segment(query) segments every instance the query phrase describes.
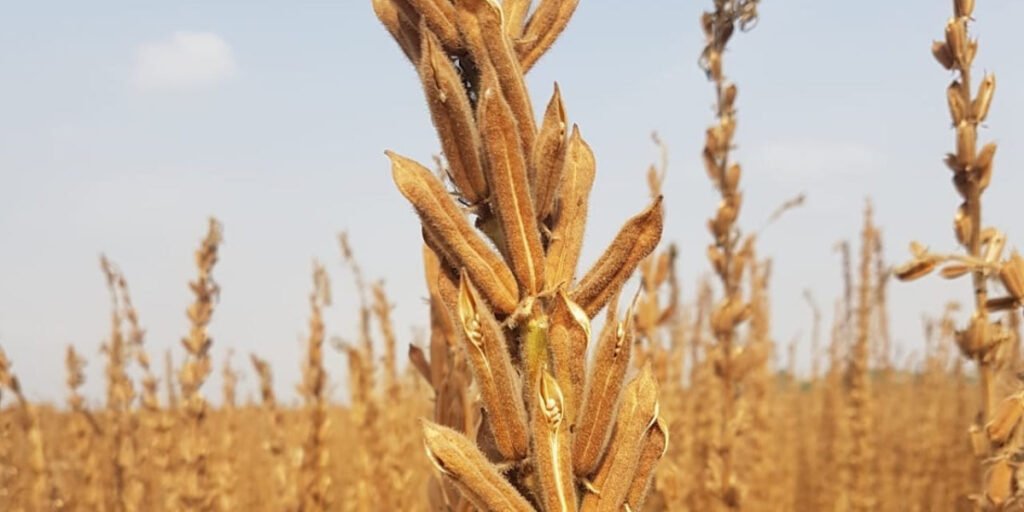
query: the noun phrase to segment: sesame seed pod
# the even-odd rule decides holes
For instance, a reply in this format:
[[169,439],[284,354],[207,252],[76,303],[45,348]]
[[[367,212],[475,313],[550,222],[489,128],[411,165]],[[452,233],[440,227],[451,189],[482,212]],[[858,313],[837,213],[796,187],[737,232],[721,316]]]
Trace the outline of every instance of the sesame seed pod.
[[655,470],[658,463],[664,456],[669,446],[669,432],[668,427],[664,420],[659,417],[648,431],[643,441],[642,449],[635,473],[627,497],[626,504],[634,511],[640,511],[653,483]]
[[578,428],[573,447],[573,465],[575,474],[580,477],[588,477],[597,469],[615,423],[615,416],[626,372],[629,367],[634,335],[633,322],[633,306],[631,306],[623,320],[617,321],[615,308],[609,307],[606,323],[599,338],[593,368],[588,379],[585,397],[577,424]]
[[462,47],[462,40],[456,25],[456,15],[454,5],[448,0],[407,0],[418,13],[428,29],[421,32],[432,32],[439,39],[446,49],[453,51],[458,50]]
[[550,316],[549,346],[555,374],[565,401],[564,413],[570,425],[575,425],[585,388],[586,374],[586,353],[591,331],[590,321],[585,312],[567,296],[563,288],[560,288],[554,300]]
[[544,370],[534,386],[536,395],[534,411],[532,415],[534,442],[534,461],[540,485],[541,497],[545,510],[553,512],[575,512],[577,508],[577,497],[572,467],[570,425],[565,414],[565,400],[557,380]]
[[522,297],[536,294],[544,286],[544,254],[527,179],[526,161],[518,143],[511,109],[499,92],[493,88],[487,88],[484,92],[478,107],[484,149],[487,160],[493,206],[501,226],[511,268],[517,280]]
[[496,254],[471,226],[444,188],[439,179],[428,170],[414,161],[391,152],[386,152],[392,162],[393,178],[400,191],[413,205],[421,219],[429,244],[454,268],[464,268],[490,304],[501,314],[511,313],[518,301],[515,277],[500,256]]
[[466,348],[488,417],[498,451],[508,460],[519,460],[526,456],[529,445],[529,437],[526,425],[526,413],[521,396],[521,389],[515,369],[512,364],[507,342],[502,328],[488,308],[480,299],[467,274],[463,272],[460,281],[457,311]]
[[567,145],[566,140],[566,115],[557,82],[552,97],[548,104],[539,134],[530,159],[529,178],[537,219],[543,221],[551,214],[564,165]]
[[578,303],[591,318],[618,292],[640,262],[653,251],[660,240],[663,226],[663,209],[662,198],[660,195],[647,209],[627,221],[599,259],[580,281],[578,286],[573,290],[572,299]]
[[451,179],[464,199],[472,205],[480,204],[487,199],[489,191],[481,160],[481,140],[477,130],[473,111],[463,86],[462,79],[434,36],[425,30],[422,42],[422,57],[419,64],[419,71],[433,122],[440,139],[442,150],[449,165]]
[[521,40],[522,44],[517,47],[519,58],[524,74],[530,70],[533,66],[549,49],[565,28],[578,5],[579,0],[542,0],[535,12],[527,23],[524,36]]
[[567,145],[561,177],[561,182],[558,186],[557,210],[554,214],[551,238],[545,258],[546,287],[550,288],[564,284],[571,287],[574,279],[582,244],[588,210],[589,197],[594,181],[596,170],[596,164],[592,150],[582,138],[578,126],[574,126]]
[[372,0],[372,6],[376,15],[400,47],[410,62],[417,63],[420,59],[420,42],[419,17],[408,4],[406,0]]
[[423,420],[421,425],[423,432],[425,450],[430,461],[439,472],[456,485],[463,494],[479,508],[483,510],[497,510],[513,512],[535,512],[535,510],[523,496],[499,473],[497,469],[476,446],[474,442],[457,431]]

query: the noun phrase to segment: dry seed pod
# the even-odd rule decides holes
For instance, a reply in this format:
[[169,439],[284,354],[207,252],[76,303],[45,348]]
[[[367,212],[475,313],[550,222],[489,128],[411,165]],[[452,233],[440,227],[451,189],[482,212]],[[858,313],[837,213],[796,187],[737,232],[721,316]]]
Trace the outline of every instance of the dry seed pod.
[[408,59],[413,63],[420,62],[420,44],[419,17],[406,0],[372,0],[372,5],[376,15],[398,44]]
[[991,504],[1001,510],[1003,505],[1014,495],[1014,469],[1007,457],[1004,456],[995,461],[989,469],[986,478],[986,497]]
[[456,25],[456,11],[450,0],[407,0],[412,7],[417,11],[423,22],[429,30],[420,30],[424,32],[432,32],[449,51],[459,50],[462,46],[462,40]]
[[515,275],[523,296],[533,296],[544,287],[544,255],[527,178],[526,161],[519,145],[511,109],[498,92],[492,88],[484,91],[478,107],[486,157],[489,164],[489,180],[495,212],[501,226],[512,270]]
[[631,511],[641,511],[646,498],[654,481],[655,469],[658,463],[664,456],[668,449],[669,443],[669,429],[664,420],[659,417],[647,432],[643,441],[642,448],[635,473],[628,493],[626,503]]
[[969,66],[969,60],[967,55],[968,49],[968,45],[965,22],[952,17],[947,23],[945,33],[946,43],[954,59],[955,64],[962,68]]
[[969,243],[972,231],[972,224],[970,219],[966,212],[966,208],[965,204],[961,204],[956,211],[954,218],[954,232],[958,241],[965,246]]
[[502,0],[502,8],[505,31],[508,37],[513,40],[519,39],[522,34],[525,27],[525,21],[531,6],[532,0]]
[[917,279],[926,275],[933,271],[937,264],[934,258],[916,258],[893,269],[893,274],[902,281],[911,281]]
[[526,500],[497,470],[476,447],[475,443],[457,431],[423,420],[422,425],[424,444],[428,458],[439,472],[457,485],[464,496],[480,509],[522,512],[534,512],[534,508]]
[[519,460],[527,455],[529,436],[526,425],[526,414],[523,402],[519,399],[521,392],[516,371],[511,362],[510,353],[502,328],[487,307],[480,299],[467,274],[463,271],[460,281],[458,304],[458,315],[466,345],[466,349],[473,367],[474,379],[479,387],[483,404],[486,409],[498,451],[508,460]]
[[597,468],[603,454],[615,422],[615,415],[626,372],[628,368],[633,344],[633,307],[631,306],[622,321],[616,321],[614,308],[609,307],[607,319],[599,338],[593,365],[587,384],[586,394],[579,419],[573,447],[573,465],[575,474],[580,477],[590,476]]
[[954,12],[957,17],[964,17],[968,18],[972,16],[974,8],[975,0],[954,0]]
[[532,153],[529,180],[537,218],[542,221],[551,214],[564,165],[566,150],[566,115],[557,82],[552,97],[548,104],[543,120],[542,126]]
[[551,238],[545,259],[546,288],[550,288],[564,284],[571,287],[581,251],[588,209],[589,195],[593,185],[596,171],[596,164],[592,150],[581,137],[578,127],[574,125],[567,147],[558,192],[558,208],[554,219]]
[[449,165],[451,179],[462,196],[469,204],[476,205],[487,199],[489,192],[481,161],[481,140],[477,130],[473,111],[463,86],[462,79],[432,33],[425,30],[422,42],[422,57],[419,63],[419,71],[433,122],[441,142],[442,149]]
[[[533,66],[548,50],[566,27],[580,0],[542,0],[527,24],[522,43],[517,49],[521,65],[524,73],[528,72]],[[543,19],[534,19],[543,15]]]
[[976,425],[972,424],[968,431],[972,449],[972,453],[977,457],[982,457],[989,453],[989,443],[987,435],[983,432],[981,428]]
[[977,173],[977,179],[979,190],[984,191],[990,183],[992,174],[994,157],[997,147],[996,143],[988,143],[980,150],[972,169]]
[[990,73],[982,80],[976,97],[972,103],[971,108],[972,117],[976,123],[983,122],[986,118],[990,108],[996,84],[995,75]]
[[1011,296],[1018,301],[1024,302],[1024,260],[1018,252],[1014,251],[1011,256],[1000,268],[999,277],[1003,285]]
[[1024,414],[1024,397],[1019,394],[1015,394],[1004,399],[1000,404],[985,427],[990,442],[996,445],[1003,445],[1016,428]]
[[970,168],[974,161],[976,154],[976,143],[977,133],[975,127],[966,121],[961,121],[957,126],[956,132],[957,138],[957,155],[958,161],[963,168]]
[[966,329],[956,332],[955,338],[958,346],[966,357],[973,358],[980,354],[988,344],[989,326],[988,322],[979,317],[978,313],[974,313],[970,323]]
[[628,220],[599,259],[580,281],[578,287],[572,292],[572,298],[592,317],[618,292],[642,260],[652,252],[660,240],[663,226],[663,208],[662,199],[660,195],[646,210]]
[[933,41],[931,50],[933,55],[938,62],[947,70],[952,69],[954,63],[954,59],[949,47],[945,42],[939,41]]
[[958,278],[968,273],[971,269],[967,266],[962,264],[950,264],[945,266],[941,269],[940,274],[943,278],[950,279]]
[[464,267],[472,280],[495,309],[502,314],[507,314],[514,310],[518,301],[518,296],[515,278],[503,260],[496,254],[470,225],[437,178],[428,170],[414,161],[391,152],[386,152],[392,163],[393,178],[400,191],[413,205],[421,219],[425,231],[434,247],[447,261],[449,265],[458,268]]
[[585,494],[583,502],[582,511],[619,512],[626,503],[637,472],[638,466],[648,432],[657,420],[658,412],[658,387],[649,364],[644,366],[640,374],[626,386],[615,424],[614,434],[609,444],[608,449],[593,480],[593,485],[599,492]]
[[536,411],[532,414],[535,464],[545,510],[565,512],[576,512],[577,498],[570,449],[571,437],[570,424],[565,414],[565,400],[557,380],[544,370],[536,385]]
[[564,413],[568,420],[569,425],[574,425],[576,417],[579,413],[585,387],[586,373],[586,354],[591,332],[590,320],[584,311],[576,304],[571,301],[563,288],[560,288],[553,302],[550,318],[549,344],[554,370],[565,402]]
[[967,101],[964,97],[961,85],[958,81],[953,81],[947,89],[947,101],[949,108],[952,121],[954,125],[958,125],[965,120],[967,112]]
[[511,47],[502,27],[502,16],[501,7],[493,0],[457,0],[459,24],[467,35],[470,52],[485,81],[494,81],[500,89],[500,94],[507,102],[515,122],[510,124],[513,133],[517,132],[521,146],[520,151],[525,155],[530,155],[536,136],[536,126],[533,110],[516,54]]

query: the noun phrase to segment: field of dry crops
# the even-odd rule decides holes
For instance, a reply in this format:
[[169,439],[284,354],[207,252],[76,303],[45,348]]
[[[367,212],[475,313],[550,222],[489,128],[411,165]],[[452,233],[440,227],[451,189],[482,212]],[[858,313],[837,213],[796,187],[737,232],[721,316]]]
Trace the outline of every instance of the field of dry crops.
[[[709,216],[707,246],[680,249],[663,239],[665,162],[648,171],[649,204],[623,224],[596,262],[581,266],[580,256],[596,175],[594,153],[570,118],[557,84],[549,99],[532,96],[523,78],[570,24],[576,0],[373,0],[375,14],[417,71],[443,155],[431,167],[389,150],[393,181],[421,220],[423,277],[429,300],[429,331],[418,344],[399,341],[385,289],[365,277],[346,235],[339,236],[340,256],[358,289],[360,330],[337,344],[326,336],[322,311],[332,302],[326,269],[313,268],[298,406],[277,402],[271,362],[260,358],[212,360],[208,326],[215,321],[220,290],[216,278],[222,226],[212,217],[194,253],[195,270],[180,349],[153,359],[125,277],[112,261],[101,260],[110,295],[110,327],[102,349],[106,396],[96,403],[82,396],[86,348],[66,348],[66,404],[30,402],[18,381],[18,365],[0,351],[0,510],[504,511],[813,510],[861,511],[1016,510],[1024,503],[1024,392],[1019,327],[1024,297],[1024,262],[997,227],[982,223],[982,195],[991,183],[996,146],[979,139],[997,85],[994,74],[971,77],[979,42],[970,32],[975,1],[957,0],[929,55],[955,77],[946,90],[955,137],[933,183],[937,189],[949,173],[961,203],[951,223],[962,251],[942,255],[914,241],[906,262],[887,262],[870,202],[863,210],[863,230],[841,246],[845,292],[835,299],[831,326],[813,294],[804,292],[812,350],[810,371],[797,371],[796,345],[772,339],[772,262],[758,253],[758,240],[740,225],[743,177],[735,155],[739,86],[728,79],[727,44],[735,37],[756,37],[759,0],[711,0],[699,23],[707,42],[698,60],[716,100],[700,158],[720,202]],[[887,289],[931,274],[963,283],[974,299],[933,313],[924,323],[924,352],[898,358],[890,334]],[[707,277],[683,295],[676,257],[681,250],[706,252]],[[345,403],[329,401],[326,349],[343,351],[348,361]],[[259,385],[258,400],[238,400],[239,375],[245,372]],[[803,205],[801,195],[780,206],[768,223]],[[203,385],[214,371],[221,374],[222,390]]]

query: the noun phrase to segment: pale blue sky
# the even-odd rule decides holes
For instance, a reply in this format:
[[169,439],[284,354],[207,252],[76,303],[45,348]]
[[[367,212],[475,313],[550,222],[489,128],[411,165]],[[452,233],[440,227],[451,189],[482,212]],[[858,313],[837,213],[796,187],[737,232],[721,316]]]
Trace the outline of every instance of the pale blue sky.
[[[0,23],[0,302],[0,338],[31,398],[58,399],[63,395],[63,349],[73,342],[88,358],[88,391],[98,398],[103,364],[97,348],[108,332],[108,300],[96,258],[102,251],[123,267],[155,356],[171,345],[180,360],[193,252],[211,213],[225,222],[225,242],[215,275],[224,289],[211,326],[217,364],[229,346],[241,354],[254,351],[273,361],[278,390],[292,397],[306,321],[311,261],[315,256],[329,265],[336,302],[326,317],[329,334],[351,336],[355,330],[355,293],[340,261],[335,234],[346,228],[369,278],[387,276],[402,344],[426,321],[419,256],[419,228],[411,209],[392,186],[385,148],[428,162],[437,145],[414,73],[364,1],[329,2],[18,2],[7,7]],[[929,42],[940,36],[951,7],[949,1],[849,2],[812,0],[765,0],[758,29],[735,37],[726,60],[726,72],[739,83],[738,157],[744,165],[745,206],[740,224],[754,228],[784,199],[806,191],[808,204],[762,235],[761,254],[774,257],[774,335],[784,344],[800,331],[806,348],[811,322],[800,292],[809,286],[827,311],[841,288],[836,240],[857,237],[864,197],[873,197],[890,259],[902,259],[912,237],[945,251],[956,247],[949,227],[957,200],[940,157],[953,145],[943,93],[949,77],[929,56]],[[542,108],[558,79],[569,114],[595,150],[599,165],[583,262],[590,263],[624,220],[647,202],[643,171],[658,156],[648,134],[657,129],[671,150],[665,240],[679,244],[685,291],[691,297],[696,278],[705,271],[706,223],[716,201],[698,160],[703,130],[711,119],[711,88],[695,64],[702,42],[696,19],[708,2],[583,0],[570,29],[528,77],[536,110]],[[998,72],[998,91],[984,136],[999,141],[994,189],[987,194],[987,219],[1008,231],[1012,245],[1024,237],[1019,204],[1024,156],[1024,71],[1018,21],[1024,17],[1024,3],[1014,0],[979,1],[974,28],[982,41],[976,68]],[[927,281],[891,287],[893,331],[904,353],[920,348],[920,315],[967,293],[967,283]],[[340,398],[345,375],[343,358],[332,352],[327,362]],[[256,379],[246,376],[246,394]]]

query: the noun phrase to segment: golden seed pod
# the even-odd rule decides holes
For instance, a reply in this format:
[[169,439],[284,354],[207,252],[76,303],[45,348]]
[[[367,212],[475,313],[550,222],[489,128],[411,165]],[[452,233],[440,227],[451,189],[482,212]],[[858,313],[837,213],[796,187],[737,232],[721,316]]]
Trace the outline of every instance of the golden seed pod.
[[450,1],[444,0],[406,0],[419,15],[423,23],[428,29],[421,32],[432,32],[448,50],[453,52],[462,48],[462,40],[456,24],[456,13],[454,5]]
[[501,228],[511,269],[515,276],[522,296],[533,296],[544,287],[544,254],[532,199],[530,195],[525,156],[519,143],[512,110],[501,94],[495,88],[487,88],[482,94],[478,107],[484,152],[487,157],[492,203]]
[[502,0],[502,9],[504,20],[505,31],[508,37],[514,41],[518,39],[522,36],[525,25],[526,17],[529,12],[532,0]]
[[995,75],[989,72],[982,81],[979,87],[978,93],[971,106],[972,116],[977,123],[983,122],[987,117],[991,104],[995,89],[996,83]]
[[[564,30],[578,5],[579,0],[542,0],[535,12],[527,23],[524,35],[520,40],[521,44],[517,47],[517,51],[524,74],[528,72],[533,66],[550,48]],[[552,6],[546,10],[545,6]]]
[[972,424],[968,431],[972,449],[972,453],[977,457],[983,457],[988,454],[990,445],[986,434],[979,426]]
[[954,18],[950,18],[945,29],[945,36],[946,44],[950,50],[956,65],[962,68],[969,67],[968,54],[968,45],[966,31],[966,25],[964,21]]
[[660,416],[648,431],[644,439],[641,453],[628,495],[626,503],[630,510],[637,512],[641,511],[646,498],[654,481],[654,471],[659,461],[663,458],[669,447],[669,429],[665,421]]
[[988,143],[980,150],[974,163],[973,168],[977,174],[977,178],[979,190],[983,191],[987,188],[991,181],[994,157],[997,147],[996,143]]
[[562,284],[572,288],[583,240],[588,211],[589,197],[594,181],[596,172],[596,163],[592,150],[582,138],[578,127],[574,125],[567,147],[558,192],[557,208],[551,230],[551,236],[545,257],[545,268],[546,288],[553,288]]
[[500,313],[507,314],[514,310],[518,301],[518,295],[515,277],[500,256],[493,251],[466,219],[437,177],[424,167],[412,160],[388,151],[387,155],[391,159],[393,178],[400,191],[413,205],[421,219],[428,244],[445,260],[450,267],[460,268],[464,267],[475,284],[493,307]]
[[711,78],[716,82],[722,80],[723,77],[722,72],[722,63],[721,54],[716,50],[712,49],[708,54],[707,59],[708,72]]
[[480,509],[522,512],[534,512],[534,508],[498,471],[496,467],[490,463],[474,442],[455,430],[425,420],[421,423],[424,439],[424,446],[429,460],[439,472],[456,485],[462,493]]
[[554,299],[550,316],[549,344],[554,371],[565,399],[565,409],[569,424],[574,426],[583,397],[586,378],[586,354],[591,332],[590,319],[580,306],[571,301],[563,287],[559,289]]
[[893,273],[900,281],[910,281],[915,280],[928,274],[933,271],[938,263],[932,258],[915,258],[908,262],[898,266],[893,269]]
[[567,145],[566,137],[567,131],[567,118],[557,82],[554,86],[554,92],[547,106],[540,131],[530,159],[529,180],[537,218],[542,221],[552,214],[563,169]]
[[949,47],[945,42],[939,41],[933,41],[931,49],[932,53],[936,60],[946,69],[952,69],[954,63],[954,59]]
[[950,279],[958,278],[968,273],[971,269],[967,265],[959,264],[950,264],[945,266],[940,270],[940,274],[943,278]]
[[997,459],[989,469],[986,478],[986,488],[985,495],[989,502],[994,506],[996,510],[1000,510],[1014,494],[1014,483],[1015,469],[1006,456]]
[[577,508],[577,499],[575,480],[572,470],[571,441],[571,430],[565,414],[565,401],[557,380],[544,370],[537,382],[537,408],[533,415],[534,458],[543,502],[546,510],[565,512],[575,512]]
[[726,173],[724,187],[725,190],[730,191],[736,191],[741,177],[741,169],[740,164],[734,163],[729,168]]
[[984,351],[988,344],[988,339],[990,331],[988,322],[982,319],[976,311],[973,316],[967,328],[956,332],[955,337],[957,344],[964,356],[973,359]]
[[966,212],[966,208],[965,204],[961,204],[957,209],[954,218],[954,232],[959,243],[965,246],[969,244],[972,232],[972,224],[970,219]]
[[645,210],[628,220],[592,268],[586,273],[572,293],[572,300],[578,304],[592,317],[608,302],[610,298],[618,293],[642,260],[652,252],[660,240],[663,228],[664,212],[662,196],[658,196]]
[[722,94],[722,105],[725,111],[732,112],[738,92],[737,86],[731,83],[725,87]]
[[1001,445],[1008,440],[1010,436],[1019,424],[1024,411],[1024,398],[1019,394],[1015,394],[1004,399],[1000,404],[985,427],[990,442],[997,445]]
[[965,100],[960,82],[954,81],[947,87],[947,101],[952,121],[954,126],[958,125],[966,119],[967,111],[967,100]]
[[954,0],[954,12],[957,17],[964,17],[968,18],[972,16],[973,10],[974,10],[975,0]]
[[501,326],[479,297],[467,273],[463,271],[460,280],[457,315],[461,325],[467,351],[480,392],[483,404],[488,413],[488,417],[498,450],[507,460],[519,460],[526,456],[529,446],[529,435],[526,425],[527,417],[521,396],[521,390],[516,371],[512,364],[508,344]]
[[707,256],[717,274],[723,277],[726,271],[725,266],[726,263],[724,255],[716,245],[709,245],[707,249]]
[[734,331],[735,327],[746,320],[750,314],[750,308],[748,304],[736,298],[725,298],[712,310],[710,321],[712,330],[716,337],[722,338],[729,335]]
[[419,26],[419,17],[406,0],[372,0],[372,6],[376,15],[401,48],[403,52],[410,61],[416,63],[420,61],[420,44],[421,38]]
[[481,159],[481,141],[472,107],[464,89],[462,79],[438,41],[430,31],[424,31],[421,43],[422,55],[418,68],[432,119],[440,140],[442,149],[449,166],[449,174],[458,191],[470,205],[482,204],[490,195]]
[[956,130],[957,140],[957,157],[959,164],[965,168],[971,168],[976,156],[976,140],[977,134],[975,126],[965,120],[958,123]]
[[719,173],[719,166],[717,157],[710,146],[706,144],[702,154],[702,158],[706,172],[710,180],[714,183],[718,183],[720,178]]
[[999,278],[1009,294],[1018,301],[1024,302],[1024,260],[1018,252],[1014,251],[1009,259],[1002,264],[999,273]]
[[633,306],[627,311],[624,320],[617,321],[615,308],[610,306],[604,327],[599,337],[593,366],[587,381],[586,395],[583,403],[572,450],[574,473],[580,477],[590,476],[597,469],[615,423],[615,416],[618,403],[633,347],[634,330],[633,325]]

